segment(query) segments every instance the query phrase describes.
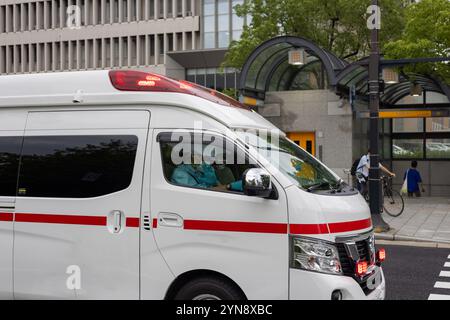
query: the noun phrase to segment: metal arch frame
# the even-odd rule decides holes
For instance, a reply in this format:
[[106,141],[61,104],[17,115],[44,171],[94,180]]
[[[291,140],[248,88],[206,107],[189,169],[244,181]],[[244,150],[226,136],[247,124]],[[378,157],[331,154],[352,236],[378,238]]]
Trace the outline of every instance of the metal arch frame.
[[[291,74],[289,76],[287,83],[289,88],[293,87],[292,86],[292,83],[299,73],[303,71],[306,67],[310,66],[315,63],[321,63],[321,61],[320,59],[316,59],[316,60],[311,61],[306,64],[305,64],[297,70]],[[285,72],[284,71],[283,76],[287,73]],[[281,81],[281,76],[279,81]],[[279,89],[279,86],[278,87]]]
[[365,64],[367,60],[368,62],[368,58],[366,57],[356,61],[350,64],[349,64],[337,74],[336,79],[337,83],[339,83],[342,79],[353,71],[359,68],[365,68],[367,73],[368,73],[368,71],[364,66],[364,62]]
[[[293,79],[287,81],[287,83],[290,83],[289,87],[290,86],[292,82],[294,77],[300,73],[305,68],[313,63],[318,62],[320,62],[320,59],[316,59],[316,60],[311,61],[303,65],[297,70],[293,70],[292,75],[288,76]],[[277,90],[279,90],[282,79],[284,79],[284,78],[288,71],[292,70],[289,65],[288,65],[279,78],[277,82]]]
[[[272,78],[280,66],[286,59],[283,55],[272,63],[267,77],[264,90],[257,89],[257,84],[261,73],[261,69],[267,65],[268,59],[264,62],[257,72],[255,80],[254,87],[246,87],[246,82],[251,66],[259,56],[265,50],[274,45],[281,44],[289,44],[284,48],[278,50],[270,55],[270,58],[281,51],[288,50],[292,47],[297,48],[303,48],[321,61],[328,78],[328,88],[333,87],[337,90],[343,90],[352,80],[359,79],[355,85],[361,96],[367,94],[366,82],[363,76],[364,72],[359,72],[348,80],[343,84],[338,83],[356,69],[360,67],[366,68],[369,60],[367,57],[351,63],[339,58],[328,50],[322,48],[310,41],[304,38],[292,36],[279,36],[261,43],[250,55],[242,68],[239,81],[239,90],[243,95],[245,92],[252,93],[257,93],[263,96],[265,92],[269,89]],[[424,90],[437,92],[445,95],[450,101],[450,87],[441,80],[430,75],[422,75],[416,74],[417,82],[421,84]],[[382,103],[396,102],[407,95],[409,91],[405,89],[412,83],[407,77],[400,88],[398,85],[389,86],[381,97]],[[424,58],[389,60],[380,60],[381,67],[386,66],[396,66],[421,62],[430,62],[449,61],[450,57],[444,58]],[[280,79],[282,78],[289,68],[286,69]],[[279,80],[276,88],[279,88]],[[302,67],[298,72],[304,68]]]
[[[338,84],[345,87],[351,82],[354,81],[354,84],[352,85],[356,85],[357,84],[365,78],[368,76],[366,74],[364,77],[360,77],[363,75],[368,73],[367,72],[366,70],[361,70],[363,71],[358,72],[355,76],[349,79],[349,80],[342,84]],[[356,78],[356,82],[355,80]]]
[[[265,89],[266,92],[269,91],[270,87],[271,81],[276,71],[278,71],[278,68],[286,61],[285,57],[280,57],[274,64],[267,77]],[[278,89],[278,84],[277,87]],[[284,75],[284,72],[283,73]]]
[[[385,91],[381,98],[382,98],[383,103],[390,104],[394,104],[404,97],[408,95],[410,91],[410,86],[414,81],[422,86],[425,91],[430,91],[440,93],[446,95],[446,93],[442,89],[440,81],[439,81],[432,76],[427,77],[423,75],[414,73],[403,74],[403,81],[399,83],[389,86]],[[413,80],[409,79],[412,77],[416,78]],[[449,99],[450,101],[450,97],[447,96]]]
[[[411,93],[410,92],[409,85],[407,88],[403,88],[400,90],[396,92],[397,93],[389,97],[389,99],[383,100],[383,104],[391,105],[395,105],[398,101],[407,96]],[[440,91],[436,88],[425,86],[423,86],[423,90],[427,92],[436,92],[440,93]]]
[[333,86],[336,85],[336,71],[341,70],[348,66],[348,62],[344,61],[325,49],[321,48],[312,42],[304,38],[292,36],[280,36],[268,40],[259,45],[250,55],[247,59],[241,71],[239,86],[239,90],[250,89],[245,84],[250,68],[252,64],[264,50],[274,45],[282,43],[288,43],[293,47],[309,49],[317,58],[322,61],[328,76],[329,85]]
[[[394,104],[409,94],[409,88],[412,82],[410,77],[415,77],[414,81],[420,84],[425,90],[440,93],[446,95],[450,101],[450,89],[448,85],[431,75],[426,75],[413,73],[409,73],[406,75],[401,75],[401,82],[399,83],[388,86],[380,98],[383,104]],[[337,81],[336,88],[345,89],[351,81],[359,78],[357,82],[355,83],[356,91],[363,95],[367,93],[366,84],[367,82],[364,77],[361,77],[365,71],[359,72],[342,84],[339,83],[348,75],[367,63],[367,58],[364,58],[348,65],[342,70],[341,70],[337,76]],[[385,63],[381,63],[384,65],[396,65],[396,60],[390,60]],[[444,58],[438,60],[448,60]],[[403,62],[403,59],[398,61]]]
[[[282,79],[284,79],[285,75],[290,71],[292,70],[290,65],[289,64],[280,76],[277,81],[277,87],[276,85],[277,90],[279,90],[281,83]],[[305,65],[300,68],[301,69],[303,69]]]
[[[259,77],[260,79],[261,72],[266,65],[268,61],[270,61],[271,58],[283,51],[287,51],[291,48],[289,47],[285,47],[279,50],[278,50],[271,54],[261,66],[258,71],[255,78],[255,89],[257,89],[258,83]],[[272,68],[270,69],[269,74],[270,74],[274,67],[274,64],[272,64]],[[279,58],[281,58],[285,61],[285,57],[283,55]],[[269,77],[267,77],[265,86],[264,86],[265,88],[269,78]]]
[[[273,77],[275,73],[281,65],[282,64],[286,61],[286,57],[282,56],[280,58],[276,60],[273,64],[271,69],[267,77],[264,91],[266,92],[269,91],[270,85]],[[305,67],[311,63],[320,61],[320,59],[316,59],[316,60],[311,61],[300,67],[298,71],[299,72]],[[277,82],[277,89],[279,88],[279,84],[281,79],[286,73],[286,69],[282,74],[280,78]],[[314,57],[318,58],[315,56],[314,56]]]

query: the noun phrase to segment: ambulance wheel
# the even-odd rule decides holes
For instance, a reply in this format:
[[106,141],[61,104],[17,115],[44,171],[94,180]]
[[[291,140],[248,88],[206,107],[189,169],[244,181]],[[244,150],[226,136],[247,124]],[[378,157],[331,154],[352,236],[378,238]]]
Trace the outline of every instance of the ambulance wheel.
[[241,300],[245,299],[239,289],[225,280],[219,278],[209,277],[204,277],[202,278],[194,279],[185,284],[178,292],[175,296],[175,300]]

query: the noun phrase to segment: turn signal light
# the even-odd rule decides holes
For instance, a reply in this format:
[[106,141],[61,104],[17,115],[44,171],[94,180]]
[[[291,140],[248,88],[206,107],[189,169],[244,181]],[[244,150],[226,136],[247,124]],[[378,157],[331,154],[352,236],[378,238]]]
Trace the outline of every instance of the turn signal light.
[[380,262],[384,262],[386,258],[386,253],[384,248],[382,248],[377,251],[377,260]]
[[356,269],[355,271],[358,276],[362,276],[366,274],[368,269],[368,265],[367,261],[358,261],[356,265]]

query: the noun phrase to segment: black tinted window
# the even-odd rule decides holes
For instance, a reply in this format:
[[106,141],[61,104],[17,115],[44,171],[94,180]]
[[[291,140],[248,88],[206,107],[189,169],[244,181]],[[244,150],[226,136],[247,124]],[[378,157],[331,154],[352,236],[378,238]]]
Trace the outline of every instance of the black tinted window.
[[0,137],[0,196],[15,196],[16,192],[17,177],[20,151],[22,142],[22,137]]
[[131,182],[138,141],[137,136],[45,136],[25,137],[22,155],[19,183],[18,196],[64,198],[83,198],[101,196],[122,190],[128,187]]

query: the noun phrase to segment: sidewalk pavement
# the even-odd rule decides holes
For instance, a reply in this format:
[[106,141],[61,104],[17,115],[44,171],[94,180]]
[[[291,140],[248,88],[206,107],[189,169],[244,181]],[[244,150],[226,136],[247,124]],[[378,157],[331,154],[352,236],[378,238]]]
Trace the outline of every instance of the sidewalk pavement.
[[422,241],[441,242],[450,243],[450,198],[446,197],[433,197],[411,198],[405,197],[405,210],[400,216],[395,218],[383,213],[383,219],[389,224],[391,228],[388,232],[379,233],[375,234],[378,239],[391,240],[401,240]]

